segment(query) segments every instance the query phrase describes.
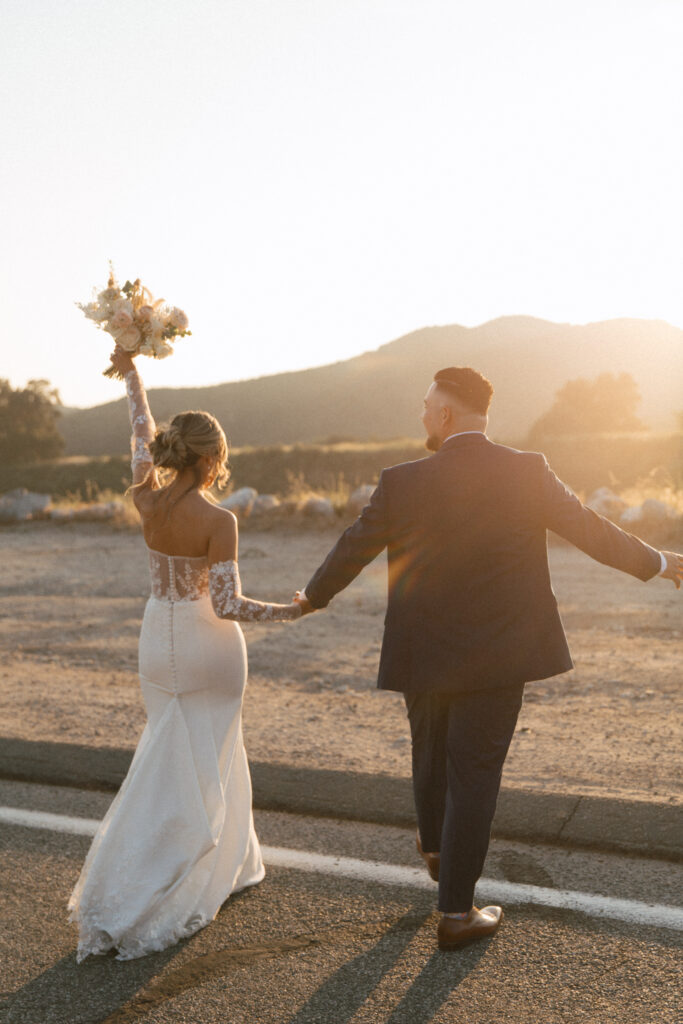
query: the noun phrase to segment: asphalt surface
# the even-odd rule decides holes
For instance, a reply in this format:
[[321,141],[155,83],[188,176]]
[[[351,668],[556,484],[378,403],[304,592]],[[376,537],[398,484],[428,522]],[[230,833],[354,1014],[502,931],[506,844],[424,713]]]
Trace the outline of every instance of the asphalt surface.
[[[492,831],[495,836],[532,842],[550,842],[678,860],[683,858],[683,814],[679,803],[545,792],[503,786]],[[410,779],[366,773],[306,769],[257,761],[251,763],[255,808],[411,827],[416,824]],[[114,792],[124,779],[133,754],[130,750],[88,747],[65,743],[36,742],[0,737],[0,778]]]
[[[227,901],[212,924],[191,939],[159,954],[123,964],[109,956],[75,964],[75,930],[66,920],[65,905],[90,843],[87,837],[5,825],[0,830],[0,889],[2,904],[0,1021],[10,1024],[163,1024],[226,1024],[485,1024],[494,1023],[672,1024],[680,1020],[679,985],[683,954],[683,932],[621,923],[560,910],[524,905],[507,906],[503,927],[495,937],[456,953],[440,953],[435,946],[435,891],[351,880],[309,871],[269,867],[264,883]],[[683,866],[657,859],[494,840],[484,872],[490,878],[671,905],[683,905]],[[413,830],[390,826],[257,811],[257,829],[263,844],[417,867]],[[101,818],[112,796],[108,793],[1,781],[0,804],[86,818]]]

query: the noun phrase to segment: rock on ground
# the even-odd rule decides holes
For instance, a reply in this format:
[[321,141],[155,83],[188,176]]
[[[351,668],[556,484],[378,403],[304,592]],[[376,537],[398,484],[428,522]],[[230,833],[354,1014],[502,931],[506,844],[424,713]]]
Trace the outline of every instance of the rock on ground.
[[46,512],[52,503],[51,495],[31,492],[23,488],[18,488],[0,496],[0,522],[19,522],[29,520]]

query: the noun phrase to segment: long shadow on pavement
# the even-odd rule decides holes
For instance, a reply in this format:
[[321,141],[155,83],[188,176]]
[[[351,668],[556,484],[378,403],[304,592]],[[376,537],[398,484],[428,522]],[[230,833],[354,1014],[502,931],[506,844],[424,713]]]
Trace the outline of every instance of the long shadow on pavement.
[[100,1024],[130,1000],[180,952],[184,943],[163,952],[123,964],[115,959],[113,954],[89,958],[78,966],[74,952],[68,955],[14,993],[6,993],[3,1008],[7,1016],[0,1018],[8,1024],[25,1024],[30,1021],[46,1024]]
[[406,994],[388,1018],[385,1024],[428,1024],[453,991],[459,986],[474,969],[486,953],[490,943],[481,941],[469,948],[455,953],[444,953],[437,950],[414,981]]
[[[302,1008],[289,1020],[288,1024],[345,1024],[354,1017],[383,979],[393,968],[418,931],[434,913],[430,911],[410,911],[391,926],[371,949],[364,951],[337,971],[313,994]],[[488,943],[473,948],[455,962],[451,954],[434,953],[407,993],[388,1019],[387,1024],[428,1024],[433,1015],[451,993],[474,968],[486,951]]]

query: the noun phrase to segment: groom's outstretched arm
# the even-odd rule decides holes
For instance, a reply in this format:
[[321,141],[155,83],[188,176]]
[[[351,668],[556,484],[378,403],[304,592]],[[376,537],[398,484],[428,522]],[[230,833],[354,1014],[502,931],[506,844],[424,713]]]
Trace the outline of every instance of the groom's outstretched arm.
[[542,455],[541,508],[545,526],[583,551],[595,560],[646,581],[659,574],[664,566],[659,551],[584,506],[568,487],[553,473]]
[[330,600],[356,577],[364,567],[378,555],[388,543],[385,488],[382,473],[377,487],[368,504],[357,519],[343,534],[305,587],[306,598],[315,609],[325,608]]

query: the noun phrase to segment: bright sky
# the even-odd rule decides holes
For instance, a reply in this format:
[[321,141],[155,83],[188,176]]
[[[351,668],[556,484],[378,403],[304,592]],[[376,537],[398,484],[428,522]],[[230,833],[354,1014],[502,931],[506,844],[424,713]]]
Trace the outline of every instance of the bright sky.
[[0,87],[4,100],[0,172],[2,375],[21,387],[31,376],[51,379],[67,404],[90,405],[121,395],[121,385],[102,378],[110,341],[72,305],[106,283],[109,258],[123,279],[139,276],[154,293],[186,309],[193,332],[165,362],[144,361],[144,377],[152,386],[215,383],[346,359],[427,324],[477,324],[497,316],[519,313],[578,323],[620,316],[658,317],[683,327],[683,2],[676,0],[275,0],[1,0]]

